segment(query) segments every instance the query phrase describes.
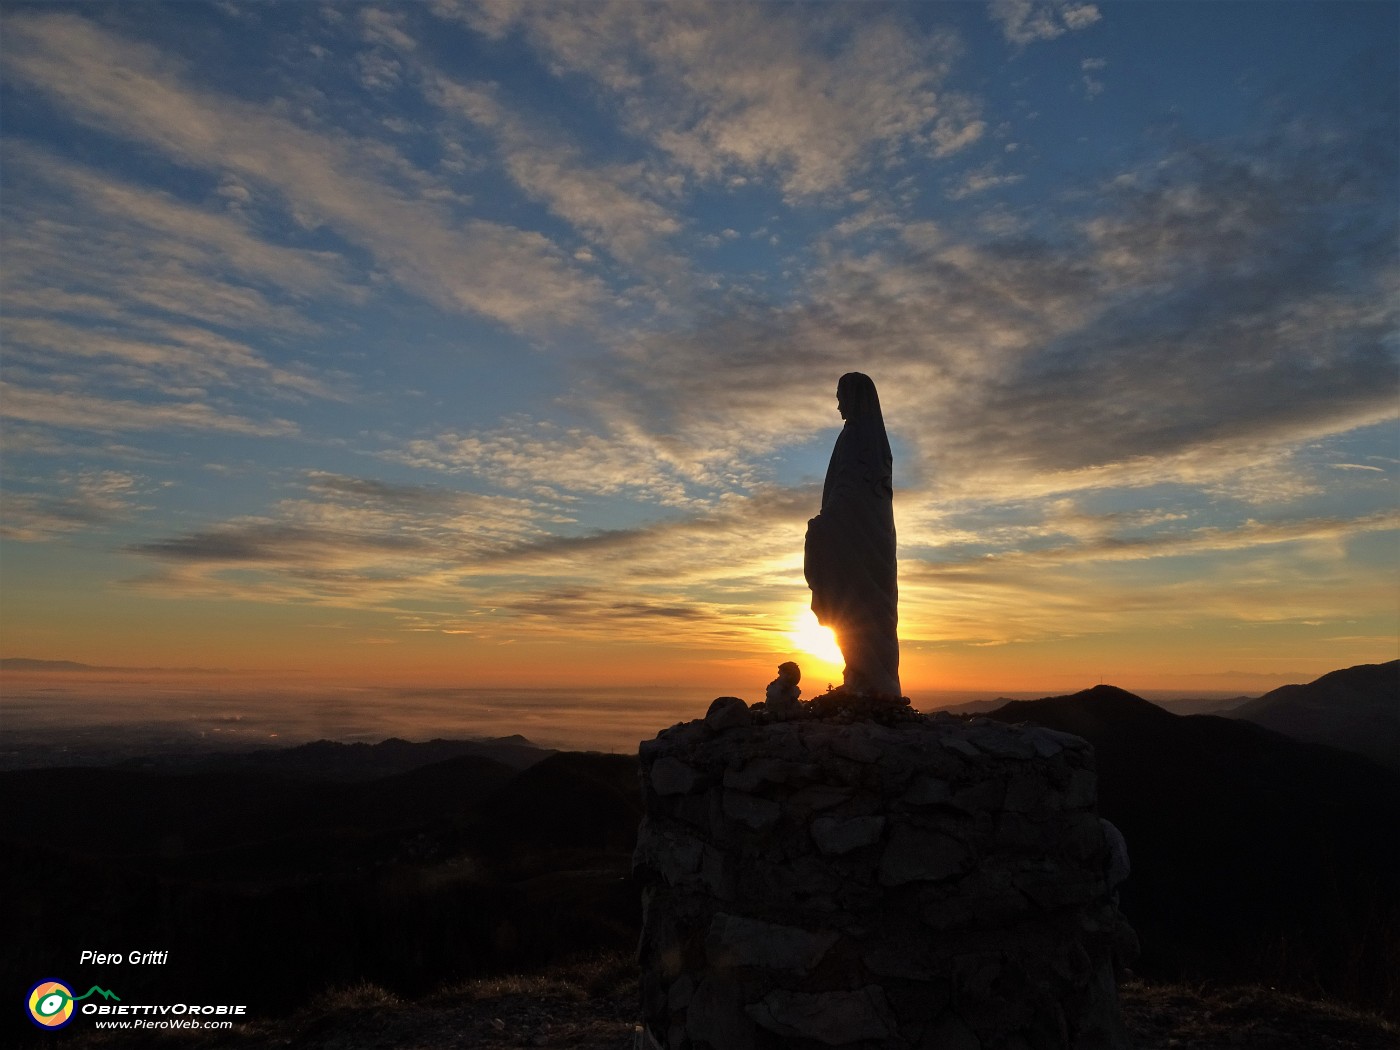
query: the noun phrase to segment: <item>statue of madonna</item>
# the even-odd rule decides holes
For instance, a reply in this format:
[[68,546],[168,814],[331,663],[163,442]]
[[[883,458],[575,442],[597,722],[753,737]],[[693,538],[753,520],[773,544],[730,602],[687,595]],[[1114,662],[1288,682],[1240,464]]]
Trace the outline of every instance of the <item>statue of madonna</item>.
[[845,660],[845,689],[862,696],[900,697],[898,638],[896,542],[892,503],[892,457],[875,385],[867,375],[854,372],[841,376],[837,390],[838,409],[845,422],[830,458],[819,515],[809,520],[805,546],[805,575],[812,592],[812,608],[819,622],[832,628]]

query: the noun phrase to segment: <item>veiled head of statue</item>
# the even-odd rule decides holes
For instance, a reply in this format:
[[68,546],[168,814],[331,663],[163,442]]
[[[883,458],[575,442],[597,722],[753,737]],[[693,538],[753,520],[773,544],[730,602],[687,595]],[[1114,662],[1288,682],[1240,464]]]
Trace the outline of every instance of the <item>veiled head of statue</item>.
[[869,417],[882,419],[878,395],[873,381],[864,373],[850,372],[840,376],[837,392],[838,407],[843,419],[850,420]]

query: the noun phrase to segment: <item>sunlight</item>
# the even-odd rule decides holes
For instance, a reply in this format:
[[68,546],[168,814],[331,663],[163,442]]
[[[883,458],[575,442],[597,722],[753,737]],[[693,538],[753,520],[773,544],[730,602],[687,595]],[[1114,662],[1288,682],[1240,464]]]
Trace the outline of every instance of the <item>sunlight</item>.
[[819,624],[815,615],[810,608],[803,608],[788,636],[794,645],[803,652],[837,668],[844,666],[845,661],[831,629]]

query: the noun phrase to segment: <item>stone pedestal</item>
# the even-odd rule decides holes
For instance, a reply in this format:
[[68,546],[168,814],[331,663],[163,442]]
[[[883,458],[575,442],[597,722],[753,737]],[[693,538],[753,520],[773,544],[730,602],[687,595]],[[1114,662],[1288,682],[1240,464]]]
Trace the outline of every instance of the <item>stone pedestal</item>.
[[1126,1047],[1113,971],[1113,947],[1131,938],[1104,885],[1107,845],[1098,816],[1092,750],[1084,740],[1050,730],[917,715],[888,725],[807,720],[755,725],[733,704],[721,717],[677,725],[640,746],[646,810],[633,863],[644,885],[645,917],[640,952],[644,1022],[657,1043],[668,1050],[802,1050],[833,1047],[974,1050]]

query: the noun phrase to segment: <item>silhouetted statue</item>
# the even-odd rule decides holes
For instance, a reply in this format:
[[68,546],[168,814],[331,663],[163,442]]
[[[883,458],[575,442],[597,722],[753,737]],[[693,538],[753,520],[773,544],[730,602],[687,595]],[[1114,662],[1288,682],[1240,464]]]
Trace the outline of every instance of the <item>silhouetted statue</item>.
[[805,547],[805,575],[812,592],[812,608],[819,622],[833,629],[845,660],[845,689],[864,696],[901,697],[898,672],[896,540],[892,506],[892,458],[875,385],[867,375],[853,372],[842,375],[837,388],[838,409],[846,421],[833,450],[826,476],[820,513],[809,521]]
[[799,683],[801,679],[800,666],[794,662],[788,661],[779,665],[777,678],[766,687],[765,704],[769,712],[780,720],[786,720],[798,714],[801,708]]

